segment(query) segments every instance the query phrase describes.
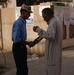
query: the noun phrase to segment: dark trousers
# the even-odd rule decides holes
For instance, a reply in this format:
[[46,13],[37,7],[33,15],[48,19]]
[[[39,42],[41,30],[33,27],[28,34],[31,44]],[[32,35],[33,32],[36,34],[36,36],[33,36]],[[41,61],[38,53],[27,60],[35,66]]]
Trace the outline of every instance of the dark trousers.
[[27,51],[26,44],[22,44],[22,46],[19,42],[17,43],[13,43],[13,45],[12,49],[15,62],[17,70],[16,75],[28,75],[28,71],[27,60]]

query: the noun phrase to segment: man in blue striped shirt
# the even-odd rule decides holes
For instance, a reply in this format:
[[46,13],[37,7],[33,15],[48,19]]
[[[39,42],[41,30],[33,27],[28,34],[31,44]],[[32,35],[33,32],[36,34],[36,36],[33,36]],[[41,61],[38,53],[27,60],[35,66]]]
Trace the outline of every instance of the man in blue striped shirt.
[[28,19],[30,15],[31,12],[32,14],[31,7],[30,6],[23,4],[22,5],[22,6],[20,10],[21,16],[13,23],[12,32],[12,37],[13,45],[12,49],[15,62],[17,70],[16,75],[28,75],[28,71],[27,62],[27,50],[26,45],[30,45],[29,46],[33,44],[33,42],[30,42],[26,41],[27,36],[26,27],[26,19]]

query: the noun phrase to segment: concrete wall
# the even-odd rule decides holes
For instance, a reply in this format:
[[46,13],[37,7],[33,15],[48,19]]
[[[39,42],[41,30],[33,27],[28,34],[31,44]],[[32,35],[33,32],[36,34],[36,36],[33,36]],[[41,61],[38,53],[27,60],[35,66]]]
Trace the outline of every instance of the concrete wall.
[[[12,31],[12,25],[15,19],[15,8],[2,8],[4,9],[0,9],[1,16],[0,17],[2,28],[2,38],[3,36],[2,40],[3,42],[1,43],[3,43],[2,47],[3,45],[3,50],[10,51],[12,50],[12,39],[11,35]],[[27,39],[28,41],[32,41],[38,36],[37,33],[33,32],[33,27],[34,25],[38,25],[39,26],[45,30],[46,30],[47,26],[46,22],[44,22],[42,17],[40,16],[39,15],[39,7],[38,6],[34,6],[34,24],[32,25],[27,25]],[[45,51],[45,39],[43,39],[43,40],[32,48],[29,48],[27,45],[28,50],[28,54],[31,54],[36,53],[40,55],[43,55]],[[69,27],[67,24],[66,29],[67,30],[66,33],[67,38],[62,41],[63,43],[62,49],[63,48],[71,46],[74,46],[74,38],[70,39],[69,36]]]
[[1,17],[0,15],[2,26],[2,39],[3,49],[6,50],[11,50],[12,43],[11,38],[12,40],[11,36],[12,26],[12,24],[15,19],[15,13],[14,15],[15,9],[11,8],[2,8],[4,9],[0,9],[1,11]]
[[15,8],[16,6],[16,0],[10,0],[10,2],[8,2],[7,8]]

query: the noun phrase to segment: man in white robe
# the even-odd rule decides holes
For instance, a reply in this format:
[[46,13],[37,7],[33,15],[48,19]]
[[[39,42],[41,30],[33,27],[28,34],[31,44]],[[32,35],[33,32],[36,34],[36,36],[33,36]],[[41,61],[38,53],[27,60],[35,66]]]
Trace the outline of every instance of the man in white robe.
[[46,66],[46,75],[61,75],[61,64],[62,60],[61,62],[62,58],[62,38],[63,34],[62,30],[63,32],[62,28],[63,30],[62,26],[62,22],[61,24],[60,20],[58,20],[54,17],[54,13],[52,9],[50,8],[44,8],[42,11],[42,16],[44,19],[44,21],[46,21],[48,25],[47,31],[46,31],[42,29],[37,26],[35,26],[33,27],[33,31],[38,33],[39,36],[45,38],[46,39],[45,48],[45,52]]

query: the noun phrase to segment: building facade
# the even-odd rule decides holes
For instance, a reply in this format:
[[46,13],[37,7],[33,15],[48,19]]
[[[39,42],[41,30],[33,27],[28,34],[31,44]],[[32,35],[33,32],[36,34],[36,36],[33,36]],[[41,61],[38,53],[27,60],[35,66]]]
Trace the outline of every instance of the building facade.
[[61,0],[61,2],[73,2],[73,0]]

